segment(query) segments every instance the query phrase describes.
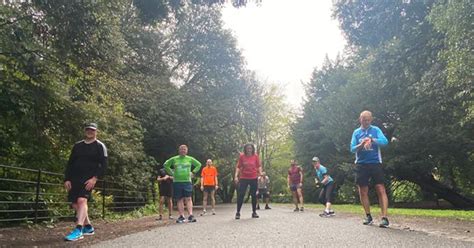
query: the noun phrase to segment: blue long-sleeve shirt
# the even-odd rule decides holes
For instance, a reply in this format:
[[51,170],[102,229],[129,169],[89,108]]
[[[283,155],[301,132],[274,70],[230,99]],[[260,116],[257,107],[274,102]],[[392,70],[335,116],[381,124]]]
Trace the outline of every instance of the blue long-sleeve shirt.
[[[355,164],[382,164],[382,159],[380,147],[387,145],[388,141],[382,132],[380,128],[370,125],[366,130],[360,127],[354,130],[351,141],[350,150],[353,154],[354,152],[356,156]],[[366,150],[363,146],[361,149],[357,150],[356,146],[362,142],[366,138],[371,138],[373,142],[370,148]]]

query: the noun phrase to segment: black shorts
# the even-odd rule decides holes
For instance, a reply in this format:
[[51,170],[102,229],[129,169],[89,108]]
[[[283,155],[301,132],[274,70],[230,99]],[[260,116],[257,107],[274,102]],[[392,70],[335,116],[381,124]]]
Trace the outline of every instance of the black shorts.
[[258,191],[257,198],[260,199],[264,199],[269,198],[269,194],[267,189],[258,189]]
[[159,192],[161,198],[161,196],[168,197],[172,197],[173,193],[173,186],[171,182],[164,182],[166,183],[161,183],[159,186]]
[[215,186],[204,186],[204,192],[210,193],[214,191],[215,191]]
[[83,197],[81,198],[86,198],[89,202],[91,199],[91,191],[86,190],[85,187],[85,182],[75,182],[71,181],[71,189],[68,193],[68,201],[72,203],[76,203],[78,198]]
[[384,173],[382,168],[382,164],[356,164],[355,167],[355,180],[357,185],[362,186],[367,186],[370,184],[369,183],[370,178],[375,185],[380,184],[384,184]]

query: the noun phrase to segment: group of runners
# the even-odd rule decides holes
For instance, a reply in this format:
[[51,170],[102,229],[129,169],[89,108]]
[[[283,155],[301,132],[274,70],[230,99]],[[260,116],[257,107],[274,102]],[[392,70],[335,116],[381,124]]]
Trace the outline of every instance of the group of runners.
[[[215,216],[215,194],[218,189],[218,171],[212,160],[208,159],[204,168],[198,160],[188,155],[188,146],[180,145],[178,149],[178,155],[170,158],[163,164],[163,168],[159,170],[157,179],[160,191],[159,220],[163,219],[163,205],[167,204],[168,212],[168,218],[172,220],[173,198],[176,200],[178,212],[177,223],[190,222],[196,222],[193,212],[193,203],[192,199],[193,187],[192,180],[197,172],[201,171],[200,189],[203,193],[203,212],[199,215],[203,216],[207,214],[207,203],[209,196],[211,200],[211,213]],[[64,186],[68,192],[68,198],[76,212],[76,226],[64,239],[70,241],[82,239],[84,235],[91,235],[95,233],[88,216],[88,201],[98,178],[103,175],[107,164],[107,150],[104,144],[97,139],[97,124],[91,123],[85,127],[85,139],[75,144],[72,150],[66,170]],[[384,178],[380,148],[388,144],[387,139],[378,127],[371,125],[373,119],[371,111],[363,111],[359,117],[360,127],[354,130],[350,145],[350,151],[355,153],[355,166],[356,182],[359,192],[360,200],[366,214],[363,224],[368,225],[373,223],[368,195],[369,181],[373,180],[381,209],[381,216],[380,227],[389,227],[389,222],[387,216],[388,200],[384,185]],[[251,198],[252,213],[250,218],[259,218],[257,211],[260,207],[257,199],[262,199],[266,209],[271,209],[269,205],[270,191],[269,186],[270,180],[262,168],[260,160],[253,144],[245,144],[236,164],[234,178],[237,190],[237,207],[235,217],[238,221],[241,217],[241,211],[247,189]],[[335,180],[330,176],[326,167],[321,164],[319,157],[312,157],[312,163],[314,170],[315,182],[321,186],[319,201],[326,207],[320,217],[330,217],[336,215],[331,207],[335,186]],[[291,160],[287,178],[287,186],[291,190],[296,212],[304,212],[303,183],[303,170],[295,160]]]

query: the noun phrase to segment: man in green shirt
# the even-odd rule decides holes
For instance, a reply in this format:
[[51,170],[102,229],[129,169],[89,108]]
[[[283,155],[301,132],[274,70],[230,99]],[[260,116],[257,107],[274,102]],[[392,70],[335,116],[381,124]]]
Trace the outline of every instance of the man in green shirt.
[[[167,173],[174,177],[173,186],[173,195],[177,202],[178,209],[179,215],[180,215],[176,221],[178,223],[182,223],[185,221],[184,212],[184,201],[186,201],[186,205],[188,213],[188,222],[197,222],[193,215],[192,191],[193,189],[192,182],[191,180],[195,173],[199,172],[201,167],[201,163],[191,156],[187,156],[188,151],[188,147],[185,145],[180,145],[179,148],[179,155],[173,157],[169,159],[164,163],[164,167]],[[194,165],[194,170],[191,169]]]

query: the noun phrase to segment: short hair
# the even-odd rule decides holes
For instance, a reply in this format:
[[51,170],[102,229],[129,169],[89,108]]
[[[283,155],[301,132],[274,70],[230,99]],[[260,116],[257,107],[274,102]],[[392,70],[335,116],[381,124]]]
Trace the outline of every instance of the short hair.
[[369,110],[365,110],[360,113],[360,117],[358,118],[365,116],[371,117],[372,119],[373,115],[372,117],[372,112],[368,111]]

